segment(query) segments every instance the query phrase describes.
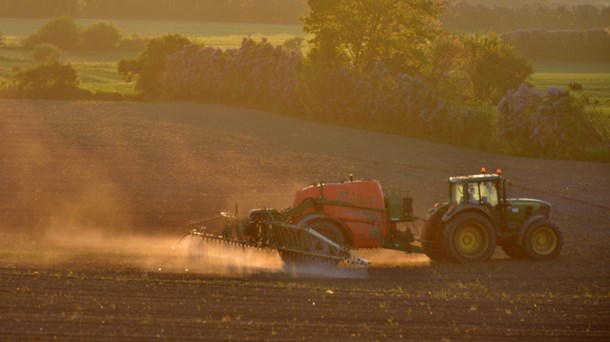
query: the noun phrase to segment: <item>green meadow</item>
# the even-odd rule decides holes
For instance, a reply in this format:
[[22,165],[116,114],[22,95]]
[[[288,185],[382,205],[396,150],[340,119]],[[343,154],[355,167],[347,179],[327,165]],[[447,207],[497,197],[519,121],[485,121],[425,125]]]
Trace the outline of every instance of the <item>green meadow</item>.
[[534,65],[536,72],[532,75],[531,82],[536,89],[545,89],[552,87],[566,88],[570,82],[575,82],[582,85],[584,93],[597,100],[605,113],[610,116],[610,62],[604,61],[588,61],[576,62],[554,61],[547,61],[545,62],[535,62]]

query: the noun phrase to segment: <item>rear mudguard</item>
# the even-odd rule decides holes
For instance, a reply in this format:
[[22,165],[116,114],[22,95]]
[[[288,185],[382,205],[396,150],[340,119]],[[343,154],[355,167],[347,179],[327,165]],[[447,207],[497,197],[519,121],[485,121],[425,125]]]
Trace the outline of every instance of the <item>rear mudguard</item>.
[[462,213],[467,212],[475,212],[484,216],[492,222],[494,221],[491,216],[484,210],[482,210],[480,205],[473,205],[465,204],[459,206],[452,210],[451,208],[442,216],[441,221],[444,225],[445,224]]

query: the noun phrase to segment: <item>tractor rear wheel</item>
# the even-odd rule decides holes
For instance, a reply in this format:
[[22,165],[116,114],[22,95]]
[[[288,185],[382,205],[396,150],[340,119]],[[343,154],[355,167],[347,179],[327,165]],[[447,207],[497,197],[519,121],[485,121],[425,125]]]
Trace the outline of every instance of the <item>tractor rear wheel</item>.
[[443,248],[449,258],[453,261],[464,263],[473,262],[482,262],[486,261],[493,255],[496,245],[496,238],[495,231],[492,224],[487,218],[482,215],[474,213],[463,213],[449,222],[446,226],[443,235]]
[[425,254],[433,261],[441,261],[445,259],[445,254],[443,253],[441,240],[439,237],[435,237],[433,233],[431,228],[426,224],[423,228],[421,232],[420,240]]
[[542,219],[534,222],[526,229],[523,242],[523,248],[527,257],[536,260],[548,260],[556,258],[559,254],[563,245],[563,236],[558,227],[554,223],[547,219]]

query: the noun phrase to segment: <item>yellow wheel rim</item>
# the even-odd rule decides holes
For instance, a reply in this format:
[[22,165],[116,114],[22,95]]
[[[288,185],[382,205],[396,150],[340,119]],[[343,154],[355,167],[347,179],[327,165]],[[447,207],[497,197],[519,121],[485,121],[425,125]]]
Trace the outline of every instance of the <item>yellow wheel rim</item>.
[[480,256],[485,253],[489,245],[489,237],[487,231],[481,226],[471,224],[462,226],[456,233],[455,238],[455,246],[461,255],[471,258],[475,258]]
[[543,255],[547,255],[552,253],[555,249],[557,245],[557,236],[554,231],[554,230],[548,227],[542,227],[533,232],[530,239],[530,243],[533,250],[538,254]]

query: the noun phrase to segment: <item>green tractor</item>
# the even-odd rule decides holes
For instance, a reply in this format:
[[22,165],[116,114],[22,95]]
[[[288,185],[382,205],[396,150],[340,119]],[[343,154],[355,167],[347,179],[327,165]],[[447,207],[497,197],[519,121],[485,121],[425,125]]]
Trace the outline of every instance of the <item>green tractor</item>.
[[465,176],[449,177],[449,198],[447,202],[435,204],[427,213],[427,224],[421,234],[420,240],[425,253],[433,260],[446,260],[465,263],[486,261],[494,254],[496,246],[500,246],[506,254],[514,258],[527,258],[537,260],[549,260],[558,256],[563,245],[563,236],[559,229],[550,219],[551,204],[542,200],[519,198],[508,198],[506,193],[508,180],[503,178],[500,170],[493,174],[486,174],[484,168],[481,174]]

